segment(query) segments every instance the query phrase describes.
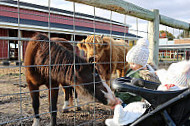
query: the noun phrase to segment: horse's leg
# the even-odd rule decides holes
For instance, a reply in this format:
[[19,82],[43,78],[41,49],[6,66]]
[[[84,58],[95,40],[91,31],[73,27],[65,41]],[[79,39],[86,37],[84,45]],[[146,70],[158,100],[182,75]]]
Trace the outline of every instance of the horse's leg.
[[[64,88],[65,99],[64,103],[63,108],[62,108],[64,112],[68,111],[68,106],[73,106],[74,105],[73,102],[73,94],[74,88],[72,87],[66,87],[68,88]],[[79,99],[78,98],[77,92],[75,92],[75,105],[78,106]],[[81,108],[79,107],[77,107],[77,110],[81,110]]]
[[[71,93],[74,93],[75,95],[75,100],[74,98],[75,106],[77,106],[77,109],[78,111],[81,110],[81,107],[78,107],[79,103],[78,105],[79,102],[78,95],[76,91],[77,90],[74,90],[74,88],[70,88],[72,89],[71,91],[70,95],[71,95],[73,94]],[[73,92],[72,92],[72,91],[73,89]],[[70,96],[70,98],[72,97]],[[72,100],[73,100],[73,99],[72,98]]]
[[[110,67],[106,70],[106,75],[104,75],[105,77],[104,78],[106,81],[107,85],[108,83],[109,88],[112,82],[112,78],[113,76],[112,75],[113,73],[116,69],[116,64],[111,64],[111,70]],[[110,64],[109,63],[109,65],[110,65]]]
[[125,73],[126,75],[128,68],[129,70],[130,65],[127,63],[126,62],[125,67],[123,70],[123,74],[122,72],[123,76],[125,76]]
[[[57,104],[58,96],[59,88],[57,85],[56,89],[51,89],[51,92],[49,89],[49,103],[50,107],[49,105],[49,110],[51,114],[50,126],[55,126],[56,124],[57,109]],[[50,96],[51,94],[51,98],[50,100]]]
[[32,105],[34,113],[35,118],[34,118],[32,126],[40,126],[40,122],[39,111],[40,102],[39,101],[39,93],[38,89],[39,91],[39,86],[37,86],[33,84],[29,81],[28,80],[28,84],[30,92],[30,93],[32,100]]
[[118,69],[116,70],[117,72],[117,76],[120,77],[122,76],[122,70]]
[[64,87],[63,85],[64,96],[65,98],[64,104],[62,108],[65,113],[68,109],[69,103],[72,101],[69,101],[70,94],[69,96],[70,92],[70,88],[69,87],[65,88]]

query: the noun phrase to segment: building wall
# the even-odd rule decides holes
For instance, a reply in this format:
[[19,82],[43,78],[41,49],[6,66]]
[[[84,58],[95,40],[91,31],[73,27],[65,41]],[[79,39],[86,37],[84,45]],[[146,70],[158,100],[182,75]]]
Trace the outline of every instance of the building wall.
[[190,39],[175,39],[174,42],[174,44],[190,44]]
[[[93,20],[91,20],[79,18],[76,17],[73,21],[73,17],[57,14],[51,13],[50,20],[51,23],[63,24],[71,26],[72,26],[74,21],[74,23],[76,26],[90,28],[94,28],[94,24]],[[37,11],[24,9],[21,8],[20,11],[20,15],[19,13],[20,19],[26,19],[27,21],[31,20],[36,21],[45,22],[47,23],[46,25],[48,26],[48,20],[49,16],[48,13],[44,12]],[[95,21],[95,28],[98,29],[104,30],[108,30],[112,29],[113,31],[120,32],[124,32],[128,33],[128,27],[118,25],[114,24],[113,24],[111,29],[110,27],[110,23],[107,23],[99,21]],[[0,5],[0,18],[2,15],[2,18],[9,17],[14,18],[15,21],[17,17],[18,19],[18,12],[17,14],[18,9],[15,7],[4,6]],[[21,21],[22,24],[22,20]]]
[[[62,28],[66,27],[66,29],[71,28],[69,29],[73,30],[73,25],[74,23],[77,29],[76,30],[82,31],[87,29],[88,33],[90,28],[93,32],[94,30],[94,26],[97,33],[107,34],[106,33],[108,32],[109,34],[111,29],[113,34],[117,32],[117,35],[121,33],[123,34],[128,33],[128,27],[123,26],[118,24],[112,24],[111,26],[109,22],[99,21],[95,21],[94,23],[93,19],[89,19],[76,17],[73,19],[72,15],[70,16],[65,15],[57,13],[58,14],[52,13],[51,14],[50,20],[51,24],[50,23],[51,27],[57,26],[58,24],[65,27],[60,27]],[[21,25],[24,24],[29,25],[33,27],[40,26],[47,27],[48,25],[48,18],[49,16],[47,12],[43,12],[35,10],[27,9],[20,8],[20,12],[19,17],[20,15],[20,21]],[[7,23],[17,24],[18,22],[18,8],[4,5],[0,5],[0,18],[2,19],[0,22]],[[10,41],[6,40],[0,40],[0,46],[4,48],[0,48],[0,59],[10,59],[9,55],[9,47],[8,45]],[[70,40],[72,37],[71,33],[69,34],[65,34],[51,33],[51,37],[62,37],[68,39],[66,40]],[[30,38],[34,35],[35,31],[21,31],[21,37],[26,38]],[[9,29],[0,29],[0,36],[14,37],[18,37],[16,36],[10,36]],[[24,59],[25,52],[27,45],[28,41],[22,41],[22,56]],[[76,41],[81,41],[85,37],[87,36],[82,36],[76,35],[75,38]],[[81,53],[77,48],[76,50],[77,53]],[[134,45],[134,42],[131,42],[131,45]],[[19,43],[15,39],[15,43]],[[17,31],[19,30],[15,29],[13,29]],[[37,25],[34,23],[38,23]]]

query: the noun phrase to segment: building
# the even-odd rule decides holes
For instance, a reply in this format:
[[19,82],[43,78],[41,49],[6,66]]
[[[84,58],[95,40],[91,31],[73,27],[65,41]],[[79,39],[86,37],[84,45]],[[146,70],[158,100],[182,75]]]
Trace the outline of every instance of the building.
[[[175,62],[175,61],[186,60],[184,59],[189,60],[190,58],[190,38],[184,38],[182,39],[174,39],[174,41],[172,42],[166,42],[166,44],[159,45],[159,57],[161,61],[163,60]],[[160,41],[163,43],[163,40]],[[169,43],[171,44],[168,44]]]
[[[26,3],[20,2],[20,26],[21,28],[26,30],[41,31],[48,31],[48,7],[41,6],[39,5],[35,5],[30,3]],[[50,22],[51,32],[61,33],[65,31],[66,33],[70,32],[71,34],[73,31],[73,12],[54,8],[51,8],[51,13]],[[17,2],[12,0],[8,0],[8,1],[1,2],[1,22],[6,22],[5,24],[6,26],[8,22],[12,27],[14,23],[15,26],[19,25],[18,24],[18,15]],[[99,17],[96,17],[96,31],[97,33],[106,34],[110,34],[110,23],[113,23],[113,27],[112,31],[113,35],[118,36],[123,36],[124,34],[124,28],[125,26],[121,23],[113,21],[110,22],[110,20]],[[94,17],[91,15],[83,14],[79,13],[75,13],[75,29],[76,34],[85,34],[91,33],[91,35],[94,31],[93,24]],[[128,30],[128,26],[127,24],[127,28]]]
[[[134,43],[133,41],[137,39],[137,36],[129,33],[128,32],[129,25],[125,25],[121,23],[100,17],[94,17],[94,16],[81,13],[74,13],[71,11],[63,10],[61,9],[51,8],[51,13],[49,18],[48,7],[37,5],[31,3],[19,2],[19,10],[18,8],[17,1],[11,0],[7,0],[5,1],[0,1],[0,47],[1,45],[0,52],[0,59],[3,60],[7,59],[10,60],[18,60],[18,42],[21,41],[21,50],[20,48],[21,55],[21,59],[23,59],[26,46],[28,41],[30,37],[32,37],[34,33],[39,32],[46,32],[51,31],[51,37],[60,37],[65,38],[68,40],[73,40],[73,33],[75,36],[75,41],[79,41],[87,37],[87,35],[97,33],[95,34],[99,34],[110,35],[110,25],[111,27],[111,31],[112,37],[117,38],[123,38],[124,36],[130,40]],[[18,35],[20,35],[21,39],[18,39]],[[47,23],[49,19],[50,23]]]

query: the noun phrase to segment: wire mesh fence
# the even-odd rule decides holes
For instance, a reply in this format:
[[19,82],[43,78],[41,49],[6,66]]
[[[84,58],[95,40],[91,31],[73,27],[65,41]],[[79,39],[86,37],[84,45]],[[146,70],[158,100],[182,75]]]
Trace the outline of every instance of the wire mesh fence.
[[[125,75],[127,63],[125,57],[128,50],[134,45],[139,38],[153,36],[148,30],[148,21],[126,15],[120,14],[112,11],[104,10],[94,7],[86,5],[87,10],[83,9],[84,14],[76,11],[84,7],[80,4],[69,2],[63,6],[71,10],[57,9],[52,0],[43,1],[47,6],[38,5],[38,0],[33,3],[28,3],[21,0],[13,1],[0,1],[0,15],[2,19],[0,33],[1,33],[0,42],[0,58],[2,62],[0,66],[0,125],[32,125],[33,121],[40,116],[41,125],[48,125],[50,121],[55,120],[54,116],[57,111],[57,125],[103,125],[106,118],[112,117],[114,111],[104,104],[107,100],[102,90],[106,88],[98,85],[104,85],[103,83],[110,85],[114,79]],[[165,53],[160,51],[159,55],[160,61],[163,61],[163,54],[167,59],[169,57],[173,62],[185,56],[184,51],[173,49],[169,50],[170,54],[168,55],[168,51],[164,49]],[[26,51],[30,40],[34,43],[29,50],[35,47],[37,51],[31,55],[26,55]],[[30,38],[38,33],[43,33],[45,39],[32,39]],[[38,98],[32,95],[39,95],[40,106],[39,107],[39,114],[35,109],[35,105],[38,109]],[[56,105],[56,93],[58,93],[58,99]],[[100,15],[103,10],[106,15]],[[26,59],[32,64],[26,64]],[[102,40],[106,36],[108,40]],[[36,78],[35,82],[30,78]],[[119,16],[119,21],[115,21]],[[25,72],[29,70],[29,74]],[[30,70],[34,70],[33,74]],[[165,32],[169,30],[167,28]],[[67,69],[71,69],[69,72]],[[162,26],[166,28],[167,26]],[[167,33],[165,37],[167,38]],[[183,55],[182,57],[178,55]]]

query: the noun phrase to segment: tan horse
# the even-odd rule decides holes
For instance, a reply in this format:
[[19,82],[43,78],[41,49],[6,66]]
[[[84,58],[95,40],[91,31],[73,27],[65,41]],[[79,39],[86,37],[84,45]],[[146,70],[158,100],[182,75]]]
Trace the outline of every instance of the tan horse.
[[[128,46],[126,42],[123,41],[125,40],[114,40],[113,38],[104,36],[96,35],[90,35],[92,36],[88,36],[85,40],[80,41],[82,42],[77,44],[77,47],[78,45],[79,49],[84,50],[87,55],[87,59],[90,63],[91,62],[95,61],[97,64],[97,68],[102,78],[108,81],[112,78],[110,78],[111,73],[112,75],[116,70],[119,77],[124,76],[124,75],[129,67],[127,62],[125,60],[126,55],[128,51]],[[111,62],[111,68],[110,65],[110,60]],[[95,56],[95,60],[94,58]]]

